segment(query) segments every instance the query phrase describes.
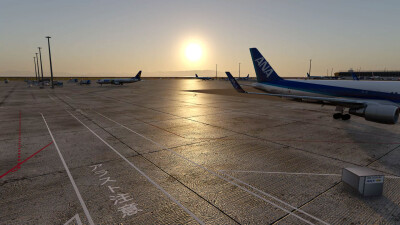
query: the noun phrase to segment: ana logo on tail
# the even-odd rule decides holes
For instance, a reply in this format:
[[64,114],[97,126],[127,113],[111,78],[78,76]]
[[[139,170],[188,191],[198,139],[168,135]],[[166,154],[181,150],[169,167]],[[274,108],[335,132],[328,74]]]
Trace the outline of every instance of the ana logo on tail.
[[264,58],[265,57],[261,57],[255,60],[258,64],[258,65],[263,72],[264,73],[266,74],[267,78],[271,75],[274,71],[268,63]]

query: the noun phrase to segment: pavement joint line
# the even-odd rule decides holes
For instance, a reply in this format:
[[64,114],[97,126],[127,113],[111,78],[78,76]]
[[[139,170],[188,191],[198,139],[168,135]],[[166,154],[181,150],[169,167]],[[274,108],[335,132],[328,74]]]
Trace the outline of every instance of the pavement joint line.
[[[342,183],[342,181],[338,181],[340,182],[337,182],[330,187],[328,188],[324,191],[318,194],[314,197],[312,198],[308,201],[299,206],[299,210],[300,209],[305,206],[316,200],[318,198],[332,189],[341,183]],[[283,216],[272,223],[270,224],[275,224],[282,220],[291,214],[287,214]]]
[[[292,213],[296,212],[296,211],[304,214],[324,224],[330,224],[304,211],[297,207],[295,207],[284,201],[283,201],[276,197],[261,190],[239,179],[229,175],[225,173],[223,173],[223,174],[239,183],[251,188],[251,189],[255,190],[260,193],[273,199],[284,205],[289,207],[292,208]],[[221,170],[220,172],[222,172]]]
[[328,174],[310,173],[304,173],[286,172],[278,172],[260,171],[250,171],[232,170],[219,170],[222,172],[227,172],[244,173],[252,173],[269,174],[276,174],[293,175],[303,175],[320,176],[341,176],[341,174]]
[[[280,142],[284,141],[289,142],[300,142],[321,143],[333,143],[354,144],[386,144],[395,145],[400,144],[400,142],[368,142],[342,141],[337,140],[339,141],[331,140],[333,141],[326,140],[328,141],[322,140],[302,140],[288,139],[284,139],[280,140],[279,139],[275,140],[268,140],[266,141]],[[162,122],[165,121],[178,120],[180,119],[195,120],[195,122],[203,123],[194,119],[197,117],[201,117],[206,116],[208,115],[200,115],[198,116],[191,116],[187,117],[175,118],[165,120],[161,120],[161,123]],[[134,118],[140,122],[148,124],[152,126],[158,127],[152,124],[153,123],[160,122],[160,121],[144,121],[136,118]],[[293,120],[293,121],[283,124],[275,126],[273,127],[277,127],[295,123],[298,122],[303,122],[299,120]],[[169,131],[162,128],[159,129],[164,130],[166,130],[165,131],[187,139],[197,139],[195,138],[187,138]],[[249,136],[251,137],[247,140],[258,139],[260,138]],[[204,139],[221,139],[219,138],[201,138]],[[266,116],[268,115],[258,114],[254,114],[257,115],[261,115]],[[251,113],[246,113],[242,112],[240,113],[249,114],[253,114]],[[89,110],[93,111],[93,108]],[[207,114],[210,115],[215,115],[213,114]],[[238,133],[236,134],[240,134],[242,133]],[[365,134],[369,134],[371,133],[367,133]],[[385,137],[387,136],[383,136],[381,137]],[[204,124],[207,125],[209,124]],[[212,126],[214,125],[209,125]],[[337,129],[339,128],[334,128]]]
[[400,145],[399,145],[385,153],[381,156],[376,159],[365,166],[367,167],[378,161],[389,154],[394,151],[400,147]]
[[[341,183],[343,182],[341,181],[339,181],[324,191],[319,194],[302,205],[298,208],[301,208],[307,205],[316,200],[316,199],[320,197]],[[367,167],[375,162],[379,160],[393,151],[400,147],[400,146],[396,146],[396,147],[384,154],[383,155],[372,162],[366,165],[365,167]],[[385,178],[399,179],[400,177],[398,176],[385,176]],[[287,214],[274,222],[271,224],[274,224],[278,222],[287,216],[289,215]],[[378,170],[377,171],[389,174],[392,174],[390,173]]]
[[[276,119],[276,117],[271,117],[270,115],[264,114],[255,113],[241,110],[236,109],[232,109],[231,111],[240,113],[253,115],[264,116],[271,118]],[[212,107],[216,109],[220,108],[222,108],[214,105],[220,103],[218,102],[214,103],[208,103],[202,104],[198,103],[191,103],[193,104],[197,105],[204,106]],[[292,123],[299,122],[304,122],[304,121],[292,119],[290,119],[286,117],[283,118],[290,121],[294,122]],[[353,130],[339,127],[333,127],[333,128],[342,130],[351,131]],[[249,102],[243,101],[239,101],[231,100],[231,102],[247,103]],[[311,111],[326,113],[324,111],[314,110],[308,110]],[[308,123],[315,126],[316,125],[321,126],[321,124],[312,123]],[[186,103],[190,103],[192,102],[182,101],[180,101]],[[363,132],[361,133],[372,134],[368,132],[367,132]],[[163,97],[170,100],[172,99],[167,98],[165,97]],[[198,116],[192,116],[195,117],[200,117]],[[173,101],[178,101],[176,100],[171,100]],[[184,91],[188,91],[186,90],[181,90]],[[378,134],[374,134],[372,135],[376,135]],[[383,136],[381,137],[385,137],[387,136]]]
[[8,92],[0,103],[0,105],[1,107],[4,103],[15,90],[17,85],[16,84],[11,88],[12,89],[8,91]]
[[136,170],[143,176],[151,183],[155,186],[169,198],[179,206],[195,220],[200,224],[206,224],[201,220],[171,195],[163,188],[155,182],[148,176],[125,157],[115,149],[103,139],[92,130],[85,124],[72,114],[71,112],[67,111],[67,112],[85,127],[93,134],[112,150],[123,159]]
[[4,177],[6,175],[10,172],[11,172],[15,169],[20,167],[20,165],[21,165],[37,154],[52,144],[54,142],[51,142],[39,150],[37,151],[33,154],[21,162],[19,163],[11,169],[5,173],[0,176],[0,178]]
[[[64,173],[64,170],[58,170],[51,172],[29,177],[23,177],[23,178],[7,180],[7,181],[1,184],[0,185],[1,186],[2,186],[8,183],[15,182],[26,179],[33,179],[39,177],[56,174],[60,173]],[[158,153],[162,151],[167,151],[164,149],[160,149],[160,150],[143,153],[139,153],[135,152],[136,154],[134,155],[126,156],[127,159],[132,159],[138,157],[142,155],[149,155],[154,153]],[[188,146],[197,144],[202,143],[206,142],[205,141],[201,141],[199,142],[189,143],[187,144],[178,146],[170,147],[170,149],[173,149]],[[100,163],[107,163],[119,161],[121,160],[120,158],[116,158],[114,159],[107,160],[101,161],[98,162]],[[72,167],[69,168],[73,170],[74,170],[82,168],[86,168],[93,164],[86,164],[82,166]],[[394,177],[392,178],[396,178],[398,177]]]
[[49,98],[55,102],[56,102],[49,94],[48,96]]
[[[347,130],[349,129],[344,129],[336,127],[334,127],[336,129]],[[336,160],[342,161],[343,160],[332,158]],[[355,163],[347,162],[346,163],[354,164]],[[286,147],[290,147],[292,148],[294,147],[288,146]],[[363,133],[367,133],[365,132],[360,132]],[[299,122],[303,122],[305,121],[301,121]],[[297,150],[301,150],[303,149],[299,149]],[[352,131],[353,133],[353,130],[349,130]],[[246,112],[241,112],[244,113]],[[315,124],[310,124],[313,125]],[[321,124],[316,124],[319,125]],[[368,132],[367,134],[369,134]],[[385,135],[384,137],[386,137]],[[356,163],[355,165],[357,165]]]
[[214,127],[220,128],[238,134],[253,138],[261,141],[273,143],[278,145],[290,148],[292,148],[299,151],[305,152],[310,154],[335,160],[359,166],[363,166],[356,163],[352,162],[351,162],[333,157],[321,154],[320,154],[310,151],[296,147],[271,140],[266,139],[255,136],[250,135],[245,133],[243,133],[228,129],[219,127],[219,126],[214,125],[201,122],[196,120],[188,119],[189,120]]
[[[29,177],[25,177],[16,179],[12,179],[8,180],[5,182],[0,184],[0,186],[2,186],[8,183],[16,182],[19,181],[27,179],[32,179],[44,176],[57,174],[59,173],[63,173],[66,171],[64,170],[57,170],[52,172],[51,172],[33,176]],[[98,162],[100,163],[106,163],[120,161],[122,160],[120,158],[116,158],[114,159],[107,160],[101,161]],[[82,166],[72,167],[69,168],[72,170],[80,169],[82,168],[86,168],[93,164],[86,164]],[[127,156],[128,159],[132,159],[141,155],[137,154],[135,155]]]
[[[106,130],[108,128],[105,128],[96,123],[85,114],[83,114],[81,109],[80,108],[78,112],[80,113],[91,121],[93,122],[99,127],[108,133],[123,144],[137,153],[138,154],[133,157],[140,156],[142,156],[144,159],[148,161],[155,166],[170,176],[173,177],[173,176],[165,171],[150,160],[144,157],[144,155],[163,151],[166,149],[162,149],[154,151],[143,153],[141,153],[135,150],[115,136],[110,133],[110,132]],[[202,143],[208,140],[203,140],[201,141],[195,142],[182,145],[180,145],[172,147],[170,148],[177,148],[186,146],[194,144]],[[61,99],[59,100],[61,100],[71,108],[74,109],[76,108],[73,107],[68,103]],[[191,190],[191,189],[176,179],[179,182],[186,187]],[[192,192],[202,198],[202,196],[198,195],[195,191]],[[215,207],[223,213],[225,213],[218,208],[219,207],[213,206]],[[137,120],[141,123],[143,123],[143,121]],[[116,127],[120,126],[117,123]],[[92,111],[94,110],[90,109],[88,110]],[[230,216],[228,215],[227,215],[228,217]],[[232,218],[231,218],[231,219],[235,220]]]
[[101,96],[104,97],[108,98],[125,103],[133,105],[152,110],[158,112],[174,116],[182,119],[186,119],[195,122],[218,128],[229,131],[234,133],[243,135],[257,139],[262,141],[269,142],[286,147],[288,147],[311,154],[339,161],[359,166],[363,166],[362,165],[333,157],[317,153],[303,149],[273,141],[261,138],[244,133],[239,132],[229,129],[224,128],[214,125],[195,120],[195,119],[186,118],[181,116],[174,115],[174,114],[155,109],[148,107],[139,105],[131,102],[125,101],[107,96]]
[[45,119],[44,115],[41,113],[40,113],[47,128],[55,146],[58,153],[60,157],[62,163],[67,173],[71,183],[80,202],[86,216],[90,225],[94,225],[94,223],[91,216],[83,199],[75,182],[71,174],[58,146]]
[[[215,172],[209,169],[204,166],[197,163],[185,157],[163,145],[158,143],[147,137],[113,120],[97,112],[98,114],[111,121],[132,132],[157,145],[162,148],[167,150],[181,158],[195,165],[200,168],[201,168],[214,175],[229,183],[254,196],[288,213],[309,224],[313,224],[313,223],[299,216],[280,206],[249,190],[236,183],[229,180]],[[290,206],[300,212],[303,212],[303,211],[293,206]],[[305,212],[303,213],[307,215],[308,213]],[[227,175],[225,174],[221,172],[222,174]],[[285,204],[289,205],[288,203]],[[311,217],[313,217],[312,214]]]
[[[231,112],[236,112],[246,114],[261,116],[264,116],[270,118],[276,119],[278,117],[271,117],[271,116],[267,114],[263,114],[251,112],[235,109],[231,109]],[[199,105],[212,107],[216,109],[220,108],[222,107],[215,106],[211,104],[219,104],[217,103],[208,103],[202,104],[196,103],[196,105]],[[283,119],[291,121],[294,123],[297,122],[303,122],[305,121],[292,119],[285,117]],[[337,127],[333,127],[331,128],[342,130],[350,131],[354,131],[355,130],[345,128]],[[386,136],[373,133],[366,132],[360,131],[355,131],[358,132],[367,134],[378,135],[384,137],[388,137]],[[313,126],[320,126],[325,124],[311,123],[309,122],[307,123]],[[326,113],[324,111],[312,110],[308,110],[311,111]],[[247,103],[248,102],[240,101],[230,101],[233,102]],[[186,103],[191,103],[189,102],[188,102],[182,101]],[[200,117],[198,116],[192,116],[195,117]],[[392,136],[393,138],[396,136]]]

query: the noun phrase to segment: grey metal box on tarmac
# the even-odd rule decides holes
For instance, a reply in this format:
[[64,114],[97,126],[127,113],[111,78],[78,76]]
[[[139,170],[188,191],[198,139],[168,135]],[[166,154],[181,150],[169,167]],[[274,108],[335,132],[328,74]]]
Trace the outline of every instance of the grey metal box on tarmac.
[[365,167],[354,167],[352,168],[344,168],[342,171],[342,181],[357,190],[361,195],[366,196],[378,196],[383,194],[384,175],[381,173]]

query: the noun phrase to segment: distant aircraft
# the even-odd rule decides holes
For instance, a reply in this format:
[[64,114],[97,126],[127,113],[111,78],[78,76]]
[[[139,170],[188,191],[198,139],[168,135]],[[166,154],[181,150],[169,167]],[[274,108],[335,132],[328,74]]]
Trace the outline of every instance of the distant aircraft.
[[239,77],[238,80],[249,80],[249,74],[245,77]]
[[[367,120],[379,123],[393,124],[397,123],[399,115],[400,97],[400,82],[394,81],[359,81],[355,82],[352,80],[293,80],[284,79],[279,76],[256,48],[250,48],[250,51],[258,81],[251,86],[269,93],[245,92],[229,72],[226,73],[233,86],[238,92],[242,93],[275,96],[301,100],[310,100],[319,103],[326,103],[336,105],[336,110],[338,113],[333,114],[333,119],[349,120],[351,114],[363,117]],[[344,109],[348,109],[349,114],[344,114]]]
[[195,75],[196,79],[207,80],[212,80],[212,78],[210,77],[199,77],[196,73]]
[[79,84],[82,85],[82,84],[89,85],[91,84],[91,81],[89,80],[81,80]]
[[134,77],[126,79],[101,79],[96,82],[102,86],[103,84],[107,84],[122,85],[125,83],[132,83],[136,82],[141,81],[141,75],[142,71],[139,71],[137,75]]
[[311,76],[308,72],[307,74],[307,78],[310,79],[337,79],[337,77],[327,76]]
[[61,81],[53,81],[53,85],[56,86],[63,86],[63,82]]

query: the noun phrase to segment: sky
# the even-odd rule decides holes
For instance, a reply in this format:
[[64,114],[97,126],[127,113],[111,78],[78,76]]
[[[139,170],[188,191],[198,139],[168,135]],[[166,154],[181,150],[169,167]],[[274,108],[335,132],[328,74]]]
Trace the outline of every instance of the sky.
[[[43,68],[45,76],[49,74],[49,62],[46,36],[51,36],[51,46],[54,75],[99,76],[127,75],[136,74],[138,70],[143,70],[143,75],[171,74],[175,71],[205,70],[203,75],[215,75],[215,68],[218,63],[218,76],[224,76],[223,71],[230,71],[237,77],[240,62],[241,75],[255,75],[248,48],[257,47],[279,75],[286,77],[295,76],[305,76],[309,68],[309,60],[312,59],[311,75],[324,75],[339,71],[356,70],[400,70],[400,0],[337,0],[333,1],[321,0],[246,0],[145,0],[141,1],[79,0],[0,0],[0,76],[13,75],[34,75],[34,65],[33,60],[38,46],[42,47]],[[185,47],[194,43],[201,47],[202,55],[198,61],[190,61],[185,54]]]

